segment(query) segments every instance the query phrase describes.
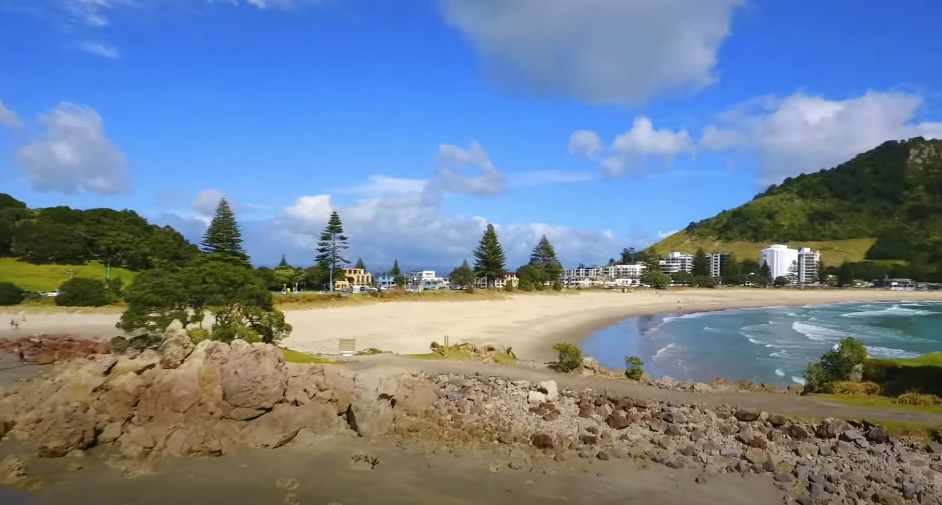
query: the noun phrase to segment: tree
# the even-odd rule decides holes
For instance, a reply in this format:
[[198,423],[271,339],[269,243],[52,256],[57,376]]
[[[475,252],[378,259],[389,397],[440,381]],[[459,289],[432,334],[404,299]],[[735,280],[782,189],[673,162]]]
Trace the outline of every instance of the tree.
[[787,286],[792,283],[791,282],[789,278],[784,276],[779,276],[774,279],[773,284],[774,287],[782,287]]
[[721,271],[721,279],[724,285],[739,286],[743,284],[744,278],[741,264],[737,260],[733,254],[731,253],[725,266]]
[[23,299],[24,290],[15,284],[8,282],[0,282],[0,306],[8,306],[17,305],[21,303]]
[[75,277],[64,282],[59,288],[59,294],[55,299],[56,305],[60,306],[79,307],[99,307],[107,305],[110,300],[108,288],[103,281],[79,277]]
[[402,275],[400,267],[396,258],[392,267],[388,274],[388,275],[392,277],[394,284],[399,287],[403,287],[406,283],[406,279],[404,275]]
[[354,266],[354,268],[359,269],[366,270],[366,266],[362,258],[358,258]]
[[181,269],[173,271],[151,270],[141,273],[124,293],[128,306],[117,326],[128,332],[144,330],[153,336],[160,335],[171,321],[178,319],[187,324],[202,324],[207,312],[211,314],[214,322],[208,338],[229,342],[237,338],[252,342],[276,343],[291,332],[291,326],[284,321],[284,314],[274,308],[272,295],[253,270],[219,255],[210,255],[195,258]]
[[691,274],[683,270],[680,270],[670,275],[673,283],[681,285],[686,285],[690,286],[694,284],[695,277]]
[[636,356],[625,356],[625,362],[626,366],[625,375],[628,379],[638,381],[642,379],[644,375],[643,364],[643,360]]
[[637,262],[642,259],[640,254],[636,252],[635,248],[625,248],[622,250],[620,258],[621,264],[632,264]]
[[473,253],[475,260],[474,271],[477,278],[485,278],[488,287],[492,286],[494,280],[501,278],[505,275],[506,269],[506,260],[504,252],[500,244],[493,224],[488,224],[479,244]]
[[286,260],[286,258],[284,254],[283,254],[279,263],[276,268],[283,268],[290,267],[289,263]]
[[233,212],[227,200],[223,197],[218,204],[213,218],[204,235],[201,246],[203,252],[209,254],[218,254],[237,259],[248,264],[248,257],[242,246],[241,233]]
[[772,281],[771,270],[767,262],[763,261],[763,262],[758,272],[759,275],[762,280],[762,285],[765,286],[769,285]]
[[789,284],[798,284],[799,277],[798,274],[798,270],[799,270],[797,261],[793,261],[790,265],[787,274],[785,276]]
[[581,349],[575,345],[570,343],[558,343],[553,345],[553,350],[557,351],[558,355],[557,361],[555,365],[558,371],[565,372],[570,372],[582,366],[583,361]]
[[711,272],[711,268],[710,261],[703,248],[698,248],[694,256],[693,262],[692,275],[695,276],[710,276]]
[[554,247],[544,234],[532,251],[529,264],[537,268],[540,274],[540,278],[532,280],[541,285],[558,279],[562,276],[563,270],[562,266],[558,259]]
[[861,341],[852,337],[846,337],[839,342],[837,349],[826,352],[817,363],[810,363],[806,369],[804,374],[806,381],[805,389],[809,392],[828,392],[830,386],[833,382],[848,380],[854,370],[862,365],[867,358],[867,350]]
[[349,248],[348,237],[344,235],[343,225],[338,213],[335,210],[330,216],[324,230],[321,234],[318,244],[316,262],[324,268],[329,274],[329,291],[333,292],[334,288],[334,279],[339,270],[338,265],[347,265],[351,261],[343,257],[343,251]]
[[661,270],[660,262],[658,258],[654,256],[650,256],[645,261],[645,268],[640,279],[641,283],[656,289],[663,289],[669,286],[671,281],[671,278]]
[[452,285],[467,288],[473,288],[475,276],[474,272],[466,259],[461,265],[453,270],[449,276],[449,281]]

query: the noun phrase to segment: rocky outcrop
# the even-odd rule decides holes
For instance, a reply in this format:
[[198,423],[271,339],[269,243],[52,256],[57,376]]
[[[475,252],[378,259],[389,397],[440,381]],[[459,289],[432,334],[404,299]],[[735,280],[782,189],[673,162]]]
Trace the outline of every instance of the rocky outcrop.
[[107,341],[99,339],[87,339],[64,334],[51,335],[33,336],[11,339],[0,339],[0,351],[12,353],[22,352],[27,362],[39,365],[51,364],[56,362],[79,358],[85,358],[91,355],[110,353],[110,346]]

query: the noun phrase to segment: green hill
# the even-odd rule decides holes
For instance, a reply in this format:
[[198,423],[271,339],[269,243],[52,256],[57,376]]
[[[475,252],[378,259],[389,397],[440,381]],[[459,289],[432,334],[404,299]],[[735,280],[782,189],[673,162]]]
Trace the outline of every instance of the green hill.
[[131,280],[135,272],[165,265],[180,264],[198,253],[198,249],[173,228],[153,225],[132,210],[97,209],[81,210],[63,206],[31,209],[24,203],[7,194],[0,193],[0,282],[12,282],[24,289],[46,291],[55,289],[71,275],[100,279],[105,279],[105,263],[112,265],[112,277],[119,276],[126,282]]
[[774,185],[744,205],[698,222],[652,246],[652,250],[662,253],[671,250],[692,251],[701,246],[708,251],[732,252],[741,257],[755,258],[759,250],[773,243],[788,243],[794,247],[807,246],[823,251],[823,262],[833,264],[864,259],[904,261],[939,268],[942,264],[942,141],[915,138],[907,141],[889,141],[834,168],[786,179],[779,185]]

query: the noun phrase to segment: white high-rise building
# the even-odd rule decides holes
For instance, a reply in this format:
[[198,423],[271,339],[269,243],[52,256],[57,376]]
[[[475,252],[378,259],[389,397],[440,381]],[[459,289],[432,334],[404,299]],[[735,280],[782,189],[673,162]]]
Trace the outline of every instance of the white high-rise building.
[[782,244],[773,244],[768,248],[761,250],[758,259],[760,266],[764,263],[769,265],[771,278],[785,277],[795,284],[809,284],[816,283],[818,279],[818,272],[820,261],[820,252],[813,252],[810,248],[794,249]]
[[663,259],[659,261],[663,272],[667,274],[672,274],[682,270],[689,273],[693,270],[693,255],[685,254],[678,252],[671,252]]

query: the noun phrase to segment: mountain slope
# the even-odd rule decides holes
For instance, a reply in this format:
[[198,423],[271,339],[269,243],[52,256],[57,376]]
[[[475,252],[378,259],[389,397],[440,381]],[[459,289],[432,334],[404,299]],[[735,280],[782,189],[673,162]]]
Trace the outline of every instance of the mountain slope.
[[785,179],[780,185],[774,185],[748,203],[705,220],[690,224],[684,231],[667,238],[651,247],[655,251],[683,250],[695,244],[709,250],[723,251],[725,247],[756,247],[755,251],[773,242],[812,246],[825,251],[825,261],[872,259],[903,260],[934,264],[942,264],[942,141],[915,138],[907,141],[890,141],[832,169]]

